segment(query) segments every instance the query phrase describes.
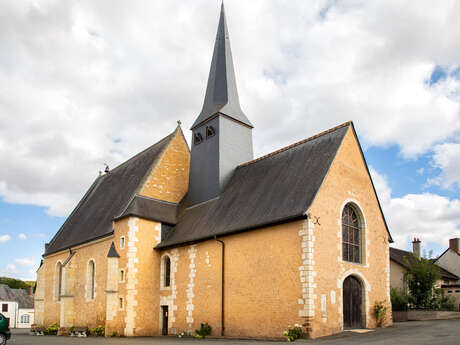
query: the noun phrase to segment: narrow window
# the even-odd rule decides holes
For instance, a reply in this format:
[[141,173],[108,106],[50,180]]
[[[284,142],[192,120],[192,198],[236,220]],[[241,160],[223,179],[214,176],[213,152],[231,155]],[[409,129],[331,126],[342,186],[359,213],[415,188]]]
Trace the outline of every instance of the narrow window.
[[124,282],[125,280],[125,272],[124,270],[120,270],[120,282]]
[[124,305],[124,301],[123,298],[119,298],[119,309],[123,309]]
[[55,296],[56,300],[59,301],[61,300],[62,288],[63,271],[61,262],[58,262],[56,269],[56,277]]
[[125,238],[123,235],[120,239],[120,249],[124,249],[125,247]]
[[194,136],[194,144],[196,145],[200,144],[203,140],[203,138],[201,134],[199,133],[195,133]]
[[8,312],[8,304],[2,304],[2,312]]
[[209,138],[215,135],[215,129],[211,126],[207,126],[206,129],[206,138]]
[[351,205],[346,205],[343,211],[342,217],[343,255],[343,260],[351,262],[360,263],[361,261],[361,226],[360,221],[355,211]]
[[90,260],[88,264],[88,284],[89,292],[88,296],[91,300],[95,298],[95,264],[93,260]]
[[26,314],[25,314],[21,316],[21,323],[26,324],[27,324],[31,321],[28,320],[30,320],[30,316]]
[[169,287],[170,285],[170,276],[171,262],[169,256],[165,256],[164,261],[164,285],[165,287]]

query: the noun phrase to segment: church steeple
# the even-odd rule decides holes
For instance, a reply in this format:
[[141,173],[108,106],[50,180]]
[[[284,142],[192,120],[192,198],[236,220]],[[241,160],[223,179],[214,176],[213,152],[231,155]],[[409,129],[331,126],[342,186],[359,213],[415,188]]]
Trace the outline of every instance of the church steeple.
[[192,137],[191,160],[188,197],[189,205],[195,205],[209,200],[219,196],[238,165],[253,159],[252,134],[252,125],[241,109],[239,102],[232,57],[223,3],[219,23],[203,109],[192,127]]
[[222,2],[220,17],[209,76],[205,98],[202,110],[198,117],[190,129],[193,129],[208,120],[214,117],[219,113],[225,115],[250,127],[253,127],[251,123],[242,110],[239,101],[229,37],[224,6]]

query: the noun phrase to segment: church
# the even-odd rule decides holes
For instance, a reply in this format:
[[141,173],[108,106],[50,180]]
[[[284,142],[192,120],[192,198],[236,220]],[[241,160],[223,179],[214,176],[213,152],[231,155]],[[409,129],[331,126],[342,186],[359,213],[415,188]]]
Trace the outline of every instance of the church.
[[106,335],[143,336],[175,335],[184,332],[194,334],[202,322],[212,326],[212,336],[268,338],[280,338],[289,325],[300,324],[306,336],[314,338],[341,332],[346,328],[375,328],[374,304],[382,302],[388,307],[385,325],[391,325],[389,244],[392,240],[353,123],[348,122],[259,158],[253,158],[252,133],[253,125],[240,106],[225,13],[222,7],[203,107],[192,127],[190,149],[180,125],[166,137],[115,168],[97,177],[84,196],[46,247],[38,272],[35,299],[35,322],[46,326],[56,322],[63,328],[104,326]]

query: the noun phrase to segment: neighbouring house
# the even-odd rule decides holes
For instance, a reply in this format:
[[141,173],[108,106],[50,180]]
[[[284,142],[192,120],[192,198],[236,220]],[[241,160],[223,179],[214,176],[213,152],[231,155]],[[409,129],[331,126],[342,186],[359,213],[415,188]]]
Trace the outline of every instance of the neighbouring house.
[[[411,261],[416,260],[420,258],[421,243],[420,239],[414,238],[412,243],[413,247],[413,251],[412,252],[390,247],[390,256],[391,288],[395,288],[401,291],[408,292],[407,283],[405,279],[405,274]],[[455,285],[459,278],[458,276],[441,266],[437,261],[433,260],[433,264],[437,266],[441,275],[441,279],[437,285],[440,287],[451,286]]]
[[21,289],[13,289],[5,284],[0,284],[0,312],[9,320],[10,328],[30,328],[34,321],[34,300],[31,287],[28,291]]
[[[448,270],[457,276],[460,277],[460,238],[453,238],[449,240],[449,246],[435,261],[436,264],[444,269]],[[448,296],[454,300],[456,307],[460,309],[460,278],[458,278],[455,282],[449,281],[444,281],[442,287],[446,296]]]
[[[288,325],[301,324],[308,336],[317,337],[340,332],[345,328],[376,327],[373,309],[377,301],[390,305],[390,269],[389,244],[392,240],[353,124],[348,122],[259,158],[253,158],[252,135],[253,125],[240,107],[225,14],[222,8],[203,108],[192,127],[190,150],[180,125],[168,136],[117,167],[98,177],[45,249],[42,266],[38,269],[35,299],[36,323],[48,325],[57,321],[61,327],[105,325],[106,335],[144,336],[176,334],[183,331],[194,333],[205,321],[212,327],[213,335],[233,337],[280,337]],[[392,322],[390,313],[385,321],[388,326]]]

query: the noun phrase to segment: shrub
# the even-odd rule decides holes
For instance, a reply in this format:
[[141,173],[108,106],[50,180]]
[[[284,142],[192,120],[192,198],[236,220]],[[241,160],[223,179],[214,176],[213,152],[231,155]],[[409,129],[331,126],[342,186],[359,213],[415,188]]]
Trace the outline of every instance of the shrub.
[[56,323],[51,324],[51,325],[44,329],[44,332],[43,330],[44,335],[57,335],[59,329],[59,325],[60,324]]
[[301,326],[299,324],[295,324],[294,327],[288,326],[288,330],[287,330],[283,332],[283,336],[285,337],[288,342],[294,341],[297,339],[301,338],[303,334]]
[[200,330],[196,330],[196,337],[201,339],[206,337],[207,336],[211,335],[212,328],[211,327],[208,323],[201,323]]
[[392,288],[390,293],[391,297],[392,309],[394,311],[404,311],[408,310],[409,299],[407,295],[403,291],[393,288]]
[[439,292],[433,300],[432,304],[432,308],[435,310],[440,310],[453,311],[455,307],[455,303],[454,302],[451,298],[447,296],[443,296],[441,291],[439,291]]
[[374,314],[376,321],[377,328],[378,327],[382,327],[383,324],[386,318],[387,308],[384,303],[385,302],[380,301],[376,301],[374,305]]
[[104,326],[99,326],[95,328],[89,330],[89,334],[92,336],[101,336],[101,337],[105,336],[105,330]]
[[423,258],[417,258],[412,256],[412,257],[405,258],[408,268],[405,275],[410,293],[409,299],[414,308],[421,309],[429,309],[433,308],[433,303],[439,298],[439,294],[436,290],[436,283],[440,280],[441,276],[439,272],[439,268],[433,264],[431,260]]

